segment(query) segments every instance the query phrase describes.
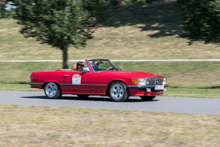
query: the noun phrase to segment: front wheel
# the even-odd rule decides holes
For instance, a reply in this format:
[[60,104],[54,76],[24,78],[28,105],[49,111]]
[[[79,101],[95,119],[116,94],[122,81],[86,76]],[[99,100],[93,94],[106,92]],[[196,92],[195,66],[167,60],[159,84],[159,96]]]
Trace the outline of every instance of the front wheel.
[[122,102],[126,101],[129,97],[129,95],[127,87],[124,83],[120,82],[113,82],[110,86],[109,90],[109,94],[112,100],[115,101]]
[[141,97],[143,101],[149,101],[153,100],[156,96],[139,96]]
[[62,94],[61,91],[61,90],[58,84],[53,82],[50,82],[46,84],[44,88],[45,95],[49,98],[51,98],[55,99],[60,98]]

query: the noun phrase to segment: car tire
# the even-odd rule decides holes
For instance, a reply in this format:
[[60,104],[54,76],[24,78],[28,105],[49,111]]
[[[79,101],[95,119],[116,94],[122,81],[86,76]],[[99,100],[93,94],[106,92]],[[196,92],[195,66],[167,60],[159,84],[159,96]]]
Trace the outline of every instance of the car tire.
[[139,96],[141,97],[143,101],[149,101],[153,100],[156,96]]
[[78,97],[84,99],[88,98],[89,95],[77,95]]
[[52,99],[56,99],[61,97],[62,95],[60,87],[57,83],[51,82],[47,83],[46,84],[44,87],[44,92],[47,97]]
[[126,101],[129,97],[129,93],[126,85],[122,82],[116,81],[118,82],[113,82],[110,86],[109,91],[109,95],[110,97],[113,101],[122,102]]

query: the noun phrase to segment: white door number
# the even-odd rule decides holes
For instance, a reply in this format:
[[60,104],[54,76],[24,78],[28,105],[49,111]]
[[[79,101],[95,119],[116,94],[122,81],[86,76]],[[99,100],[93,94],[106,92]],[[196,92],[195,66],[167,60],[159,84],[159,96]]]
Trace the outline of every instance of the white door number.
[[75,85],[81,85],[81,76],[78,74],[74,75],[73,74],[72,80],[72,84]]

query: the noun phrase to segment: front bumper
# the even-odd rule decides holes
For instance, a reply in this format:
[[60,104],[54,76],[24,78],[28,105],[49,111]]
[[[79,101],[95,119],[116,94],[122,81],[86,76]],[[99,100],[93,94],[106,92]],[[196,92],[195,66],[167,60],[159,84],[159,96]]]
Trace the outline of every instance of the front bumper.
[[[146,85],[144,86],[127,86],[130,94],[130,96],[153,96],[162,95],[164,91],[165,90],[154,90],[154,87],[157,85]],[[169,85],[164,85],[164,89],[165,88],[169,87]],[[146,88],[150,88],[150,91],[147,91]]]
[[[133,86],[126,86],[129,88],[141,88],[139,89],[148,88],[153,88],[157,85],[151,85],[139,86],[135,86],[131,85]],[[165,88],[170,86],[168,85],[164,85]]]

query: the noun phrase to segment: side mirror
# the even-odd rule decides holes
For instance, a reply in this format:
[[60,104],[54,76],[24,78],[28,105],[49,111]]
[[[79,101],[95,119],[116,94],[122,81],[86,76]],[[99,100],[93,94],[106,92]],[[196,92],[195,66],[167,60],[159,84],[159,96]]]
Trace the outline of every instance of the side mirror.
[[118,67],[117,70],[120,71],[122,70]]

